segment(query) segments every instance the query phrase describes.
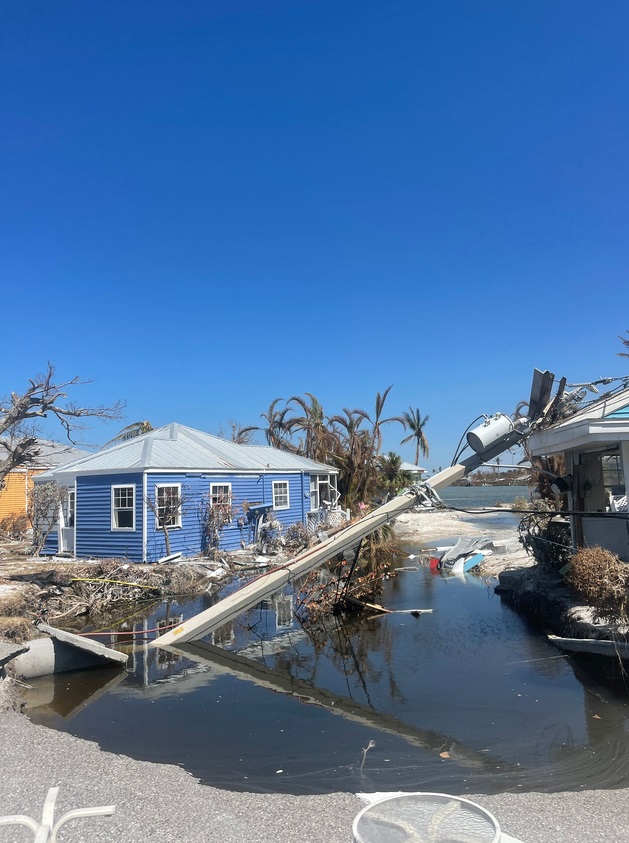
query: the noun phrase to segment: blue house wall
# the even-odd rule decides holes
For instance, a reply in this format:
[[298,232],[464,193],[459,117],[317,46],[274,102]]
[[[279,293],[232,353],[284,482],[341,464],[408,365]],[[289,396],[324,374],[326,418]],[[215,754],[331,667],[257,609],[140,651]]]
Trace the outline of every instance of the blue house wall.
[[[245,502],[251,506],[273,503],[273,481],[287,481],[289,485],[289,509],[274,511],[275,518],[286,528],[297,521],[304,522],[310,505],[309,474],[292,474],[230,473],[220,474],[198,473],[149,473],[147,477],[147,496],[155,501],[155,487],[159,484],[171,485],[180,484],[182,501],[181,526],[168,529],[171,553],[181,552],[183,556],[191,556],[204,552],[203,523],[204,511],[209,501],[212,484],[231,486],[233,520],[221,530],[219,549],[227,551],[236,550],[251,543],[254,537],[246,518]],[[155,561],[167,554],[163,531],[156,529],[156,517],[149,507],[147,511],[147,561]]]
[[[146,487],[147,499],[156,502],[156,484],[180,485],[180,495],[182,499],[181,526],[168,529],[171,553],[180,553],[185,557],[197,555],[202,552],[202,528],[203,506],[207,499],[208,481],[206,475],[187,473],[148,473]],[[166,555],[166,547],[163,529],[157,529],[155,513],[147,505],[147,532],[146,561],[154,562]]]
[[58,529],[53,529],[47,536],[42,549],[39,555],[54,555],[58,553],[59,549],[59,534]]
[[[146,495],[154,502],[156,484],[180,485],[183,502],[180,527],[169,528],[170,551],[188,557],[205,552],[203,530],[204,511],[208,504],[212,484],[231,485],[233,520],[221,530],[219,549],[227,551],[238,549],[254,540],[253,528],[246,516],[244,505],[273,505],[273,481],[288,482],[289,508],[273,510],[274,517],[283,525],[284,531],[292,524],[305,521],[310,507],[310,473],[232,473],[216,474],[200,472],[151,472],[146,474]],[[143,523],[144,503],[143,473],[76,476],[76,528],[75,553],[77,557],[124,558],[137,562],[158,560],[166,554],[163,530],[156,529],[156,518],[150,507],[146,506],[146,527]],[[112,486],[134,486],[135,524],[133,530],[112,529]],[[52,531],[42,553],[58,553],[58,532]],[[143,549],[143,538],[146,530],[146,554]]]
[[[75,554],[79,557],[126,558],[138,562],[143,561],[142,542],[142,507],[143,497],[142,474],[122,474],[77,476],[76,495],[76,529]],[[131,530],[112,530],[112,485],[134,486],[135,492],[135,528]]]

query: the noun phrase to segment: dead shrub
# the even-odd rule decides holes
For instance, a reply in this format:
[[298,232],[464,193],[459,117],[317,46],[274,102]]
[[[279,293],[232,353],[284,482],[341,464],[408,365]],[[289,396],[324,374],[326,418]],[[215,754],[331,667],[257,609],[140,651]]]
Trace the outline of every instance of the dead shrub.
[[287,549],[293,549],[300,550],[308,546],[312,537],[308,531],[307,527],[301,522],[295,522],[288,527],[285,537],[285,545]]
[[51,623],[83,616],[99,617],[121,606],[139,601],[158,600],[167,596],[199,593],[207,589],[207,580],[203,572],[189,566],[149,565],[128,563],[121,560],[112,559],[86,565],[74,564],[65,566],[55,571],[53,581],[40,594],[47,619]]
[[0,596],[0,615],[14,617],[26,614],[27,608],[27,599],[24,593],[18,592],[10,592]]
[[622,621],[626,621],[629,597],[629,565],[625,564],[612,551],[596,546],[581,549],[573,555],[565,579],[578,595],[603,615],[615,617]]
[[34,630],[32,621],[28,618],[24,617],[6,617],[0,616],[0,637],[4,638],[10,641],[20,643],[28,640],[32,635]]
[[16,540],[25,538],[30,527],[30,523],[25,513],[15,514],[6,516],[0,520],[0,537]]

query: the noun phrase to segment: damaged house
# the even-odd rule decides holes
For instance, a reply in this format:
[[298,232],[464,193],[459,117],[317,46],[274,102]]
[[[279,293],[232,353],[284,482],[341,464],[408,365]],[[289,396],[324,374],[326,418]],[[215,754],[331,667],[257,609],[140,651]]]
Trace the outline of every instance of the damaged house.
[[625,387],[609,393],[581,408],[567,418],[528,436],[528,448],[532,457],[564,456],[565,475],[557,479],[556,491],[567,491],[569,508],[572,512],[570,519],[572,547],[599,546],[616,553],[624,562],[629,562],[629,515],[627,511],[626,479],[629,472],[629,389]]
[[[46,471],[74,461],[83,456],[88,456],[90,452],[69,445],[42,439],[38,439],[34,458],[23,465],[12,469],[0,483],[0,521],[8,518],[24,516],[28,514],[31,494],[35,477]],[[1,441],[5,443],[7,448],[11,447],[10,439],[6,438]],[[0,462],[2,458],[3,450],[0,446]]]
[[262,520],[270,518],[284,530],[299,521],[314,531],[321,523],[344,519],[347,514],[338,508],[337,469],[272,447],[237,444],[179,424],[172,423],[37,476],[35,483],[55,482],[69,490],[56,529],[49,534],[42,552],[49,555],[64,552],[78,557],[125,558],[137,562],[158,560],[166,555],[168,538],[169,552],[189,557],[214,549],[233,550],[255,543]]

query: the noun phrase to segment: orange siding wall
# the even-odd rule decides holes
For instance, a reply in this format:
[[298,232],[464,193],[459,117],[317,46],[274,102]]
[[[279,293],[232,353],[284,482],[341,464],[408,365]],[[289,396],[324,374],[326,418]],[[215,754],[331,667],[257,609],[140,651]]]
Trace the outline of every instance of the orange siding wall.
[[5,479],[5,488],[0,491],[0,519],[13,515],[17,515],[25,513],[27,509],[28,498],[33,487],[33,477],[42,471],[26,470],[17,470],[9,473]]

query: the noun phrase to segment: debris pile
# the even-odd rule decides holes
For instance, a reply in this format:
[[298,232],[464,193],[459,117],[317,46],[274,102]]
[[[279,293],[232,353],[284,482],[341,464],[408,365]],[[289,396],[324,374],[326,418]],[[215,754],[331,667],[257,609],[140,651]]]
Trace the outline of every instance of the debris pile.
[[572,556],[568,569],[565,575],[565,580],[578,595],[597,610],[602,616],[613,617],[622,622],[628,620],[629,586],[629,566],[611,551],[598,547],[587,547],[581,549]]
[[32,623],[43,621],[68,627],[76,621],[83,625],[88,617],[92,620],[119,610],[130,604],[149,601],[158,601],[167,596],[190,595],[205,591],[208,586],[207,572],[190,565],[140,565],[118,560],[101,560],[96,562],[56,564],[54,568],[38,566],[23,573],[10,573],[3,578],[5,585],[0,587],[0,634],[15,640],[25,640],[32,631]]
[[356,567],[343,559],[330,567],[312,571],[306,578],[300,589],[300,598],[295,613],[302,623],[315,623],[328,616],[350,611],[356,611],[367,603],[380,598],[382,591],[382,584],[385,577],[395,576],[395,571],[391,569],[388,563],[374,564],[369,565],[368,569]]

